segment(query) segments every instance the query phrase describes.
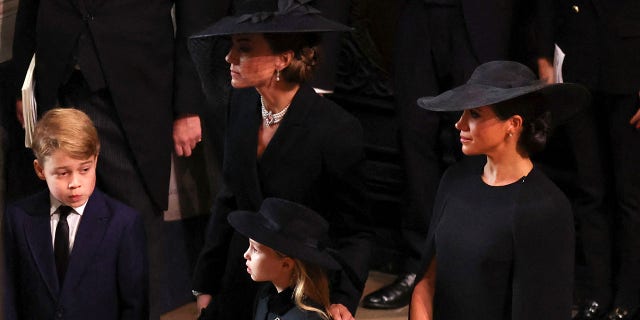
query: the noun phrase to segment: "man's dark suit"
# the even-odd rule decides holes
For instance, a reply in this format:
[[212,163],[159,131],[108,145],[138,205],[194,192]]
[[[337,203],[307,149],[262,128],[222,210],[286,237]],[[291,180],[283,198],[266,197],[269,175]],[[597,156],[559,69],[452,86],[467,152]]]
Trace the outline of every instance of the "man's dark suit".
[[139,213],[95,190],[88,201],[78,228],[64,283],[60,286],[57,278],[51,234],[49,192],[42,192],[18,202],[8,207],[3,221],[6,269],[5,300],[5,320],[30,319],[36,320],[57,318],[68,319],[146,319],[148,315],[147,278],[148,272],[145,238],[142,220]]
[[367,208],[363,196],[363,183],[360,173],[363,157],[362,129],[356,119],[328,100],[315,94],[310,86],[302,85],[293,100],[285,117],[261,157],[257,157],[258,128],[261,124],[260,97],[254,88],[235,90],[231,101],[225,146],[224,177],[225,187],[216,199],[208,229],[208,238],[196,267],[194,283],[194,290],[213,295],[213,300],[206,313],[215,315],[212,319],[251,319],[251,305],[256,293],[255,285],[247,274],[243,254],[248,245],[247,239],[234,231],[227,221],[227,215],[234,210],[258,210],[265,197],[277,197],[301,203],[320,213],[330,224],[329,232],[333,247],[338,250],[337,257],[344,269],[335,279],[331,294],[331,303],[342,303],[354,314],[368,273],[369,241]]
[[[615,204],[603,210],[611,213],[614,221],[613,228],[608,229],[612,219],[606,217],[606,213],[588,214],[577,212],[578,229],[586,265],[588,270],[586,298],[594,299],[606,307],[609,303],[631,309],[640,306],[640,172],[636,169],[640,160],[640,131],[629,123],[633,115],[637,113],[640,107],[638,96],[640,88],[640,2],[633,0],[564,0],[555,2],[555,41],[566,54],[562,68],[564,82],[575,82],[587,86],[594,97],[593,106],[595,128],[599,144],[588,141],[584,145],[593,145],[598,152],[605,167],[604,176],[610,179],[604,186],[608,201],[604,204]],[[613,247],[619,249],[619,261],[612,264]],[[577,153],[585,152],[580,148]],[[596,167],[590,170],[600,170]]]

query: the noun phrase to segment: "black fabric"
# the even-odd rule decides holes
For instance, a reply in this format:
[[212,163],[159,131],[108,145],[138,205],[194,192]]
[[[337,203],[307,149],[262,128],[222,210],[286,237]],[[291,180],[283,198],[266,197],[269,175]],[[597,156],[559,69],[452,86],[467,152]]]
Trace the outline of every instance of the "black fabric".
[[[256,302],[254,313],[254,320],[323,320],[321,316],[318,313],[301,309],[296,306],[293,297],[293,292],[292,288],[288,288],[278,293],[273,285],[267,284],[260,289]],[[320,305],[311,301],[306,301],[306,303],[321,310],[324,309]]]
[[[555,25],[556,29],[555,41],[566,54],[562,68],[564,80],[586,85],[591,88],[614,94],[627,94],[638,91],[640,87],[640,55],[636,54],[640,51],[640,2],[632,0],[607,1],[597,0],[585,0],[577,2],[567,0],[555,1],[555,12],[547,15],[556,17]],[[580,9],[578,13],[573,8],[574,4]]]
[[[640,105],[640,100],[637,93],[626,95],[620,95],[596,92],[596,117],[599,121],[597,129],[601,138],[603,162],[605,163],[605,176],[613,178],[609,181],[606,198],[610,200],[609,209],[614,219],[611,235],[615,245],[614,253],[616,258],[613,265],[617,266],[613,275],[614,301],[615,305],[633,309],[640,306],[640,173],[637,166],[640,161],[640,130],[636,129],[628,124],[629,119],[637,112]],[[590,249],[596,254],[597,246]]]
[[435,258],[437,265],[434,304],[434,319],[458,320],[469,319],[518,319],[569,319],[571,314],[573,283],[574,232],[572,214],[569,202],[558,188],[535,167],[526,177],[508,185],[496,187],[487,185],[482,181],[481,174],[486,161],[483,156],[464,160],[450,168],[444,175],[437,195],[425,252],[423,275],[429,263]]
[[250,315],[243,306],[255,296],[255,286],[245,271],[245,262],[242,256],[248,244],[247,239],[234,231],[227,221],[227,215],[234,210],[257,211],[265,197],[276,197],[300,203],[316,211],[329,222],[330,247],[335,248],[338,253],[334,256],[342,265],[343,269],[336,277],[332,287],[331,297],[332,303],[341,303],[355,313],[367,276],[370,250],[369,245],[370,231],[367,201],[363,193],[362,167],[364,157],[363,150],[362,129],[357,120],[332,102],[315,94],[312,88],[302,85],[293,100],[285,117],[261,157],[257,158],[257,145],[258,129],[261,123],[259,96],[254,88],[235,90],[230,107],[225,149],[224,174],[225,186],[216,199],[209,224],[205,248],[201,253],[194,275],[194,289],[201,292],[214,294],[213,303],[220,313],[218,319],[249,319]]
[[54,250],[55,261],[59,284],[62,286],[67,269],[69,254],[69,226],[67,220],[68,215],[72,212],[72,208],[68,206],[61,206],[58,208],[59,220],[55,231]]
[[394,52],[395,72],[394,76],[398,119],[400,130],[400,143],[407,183],[406,192],[407,208],[402,217],[401,230],[404,242],[405,272],[416,273],[419,266],[420,256],[429,223],[434,198],[443,169],[457,159],[460,153],[459,143],[453,125],[457,116],[428,111],[418,107],[416,100],[423,96],[432,96],[465,82],[479,63],[472,49],[460,9],[455,7],[428,7],[421,1],[409,1],[403,11],[399,21]]
[[282,315],[290,309],[295,306],[292,299],[293,291],[290,287],[281,292],[272,294],[269,298],[268,305],[269,312],[274,313],[278,315]]
[[605,208],[605,190],[609,188],[611,182],[605,177],[602,155],[610,153],[600,143],[603,139],[597,129],[597,123],[592,106],[588,106],[562,125],[556,128],[548,140],[545,149],[532,157],[538,166],[554,183],[558,185],[571,201],[576,223],[576,232],[578,244],[576,248],[576,297],[586,296],[600,303],[603,308],[607,308],[612,298],[611,294],[612,282],[611,276],[612,268],[611,214]]
[[[100,78],[95,72],[102,70],[106,87],[113,101],[114,113],[123,130],[144,183],[157,208],[167,207],[167,200],[172,144],[172,123],[174,114],[186,113],[173,108],[173,83],[174,33],[171,15],[172,1],[147,2],[136,0],[125,0],[120,2],[84,0],[73,1],[61,0],[46,1],[27,0],[20,1],[16,23],[13,52],[17,73],[16,81],[23,79],[33,54],[37,52],[37,66],[35,72],[39,115],[56,106],[60,87],[64,85],[74,65],[74,51],[81,35],[88,38],[81,40],[79,49],[95,49],[95,55],[89,51],[87,61],[78,61],[85,77],[89,79]],[[97,59],[101,68],[93,68]],[[185,112],[195,114],[192,108]]]
[[[640,157],[638,142],[639,131],[628,123],[639,108],[638,93],[640,86],[640,2],[632,0],[604,1],[600,0],[560,1],[545,0],[547,10],[543,16],[549,19],[545,33],[553,35],[546,45],[551,48],[556,42],[566,55],[563,62],[562,71],[564,81],[579,83],[589,87],[594,97],[592,127],[598,139],[586,140],[574,147],[579,148],[577,160],[580,167],[591,166],[590,171],[601,170],[596,164],[600,161],[604,167],[602,172],[595,174],[606,178],[603,188],[589,203],[577,202],[576,216],[586,275],[583,280],[587,289],[582,294],[588,299],[601,299],[606,305],[610,299],[615,304],[632,309],[640,305],[640,255],[640,228],[639,179],[637,167]],[[592,207],[599,198],[605,198],[604,207],[593,211]],[[578,176],[579,181],[589,183],[591,174]]]

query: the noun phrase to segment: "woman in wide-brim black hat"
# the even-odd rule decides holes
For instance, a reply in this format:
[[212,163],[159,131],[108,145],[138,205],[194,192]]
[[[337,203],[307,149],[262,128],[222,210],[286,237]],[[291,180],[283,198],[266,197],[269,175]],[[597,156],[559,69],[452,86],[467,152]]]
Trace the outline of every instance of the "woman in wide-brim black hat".
[[347,26],[326,19],[305,0],[255,1],[241,1],[237,15],[225,18],[190,38],[190,49],[206,90],[213,63],[210,50],[223,41],[230,41],[230,48],[225,58],[233,87],[227,117],[223,169],[224,185],[215,202],[207,232],[207,240],[196,267],[193,286],[198,296],[198,308],[209,305],[206,313],[217,319],[250,319],[251,313],[246,306],[255,296],[256,286],[242,270],[246,238],[231,229],[226,218],[229,212],[236,210],[258,211],[264,198],[276,197],[298,202],[317,212],[329,222],[329,237],[337,251],[336,257],[342,267],[332,283],[330,311],[334,319],[353,319],[368,271],[369,242],[368,219],[363,193],[363,181],[359,171],[364,160],[362,128],[357,120],[331,101],[320,96],[307,84],[318,61],[318,33],[350,30]]
[[551,320],[570,319],[573,287],[574,229],[570,203],[564,195],[531,161],[530,155],[543,148],[552,126],[567,119],[589,101],[589,93],[580,86],[572,84],[547,85],[537,80],[532,71],[519,63],[507,61],[494,61],[479,66],[466,84],[434,97],[419,98],[418,104],[425,109],[439,111],[463,111],[455,126],[460,132],[463,153],[469,157],[448,169],[442,178],[437,195],[427,240],[423,272],[414,290],[410,307],[410,319],[546,319]]

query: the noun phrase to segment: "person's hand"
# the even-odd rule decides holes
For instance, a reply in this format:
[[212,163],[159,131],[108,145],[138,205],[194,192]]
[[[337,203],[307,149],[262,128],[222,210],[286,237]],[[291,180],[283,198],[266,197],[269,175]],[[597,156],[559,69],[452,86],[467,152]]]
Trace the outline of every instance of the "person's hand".
[[331,315],[333,320],[355,320],[351,313],[350,312],[344,305],[340,304],[331,304],[328,309],[328,311]]
[[537,59],[538,71],[539,79],[545,83],[548,84],[552,84],[556,82],[554,68],[552,64],[548,59],[544,58],[539,58]]
[[179,156],[189,157],[191,155],[191,151],[195,148],[196,144],[201,141],[201,127],[199,115],[185,115],[174,120],[173,129],[173,136],[175,153]]
[[212,295],[206,294],[201,294],[197,296],[196,304],[197,306],[197,316],[199,317],[202,310],[203,309],[207,307],[210,303],[212,299]]
[[630,124],[636,128],[636,129],[640,129],[640,108],[639,108],[630,120]]
[[22,100],[17,100],[16,103],[16,114],[17,120],[21,125],[24,128],[23,106],[22,101]]

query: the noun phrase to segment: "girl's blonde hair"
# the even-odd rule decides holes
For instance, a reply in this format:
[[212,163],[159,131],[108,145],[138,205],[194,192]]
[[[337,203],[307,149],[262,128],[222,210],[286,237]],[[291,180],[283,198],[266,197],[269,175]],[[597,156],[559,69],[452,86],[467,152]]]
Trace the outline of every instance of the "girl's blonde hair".
[[[292,258],[295,263],[292,275],[293,296],[295,304],[301,309],[318,313],[323,320],[331,320],[332,318],[327,310],[330,304],[329,293],[329,282],[326,272],[324,268],[313,264],[307,263],[296,258]],[[321,305],[322,309],[312,306],[306,302],[312,301]]]

